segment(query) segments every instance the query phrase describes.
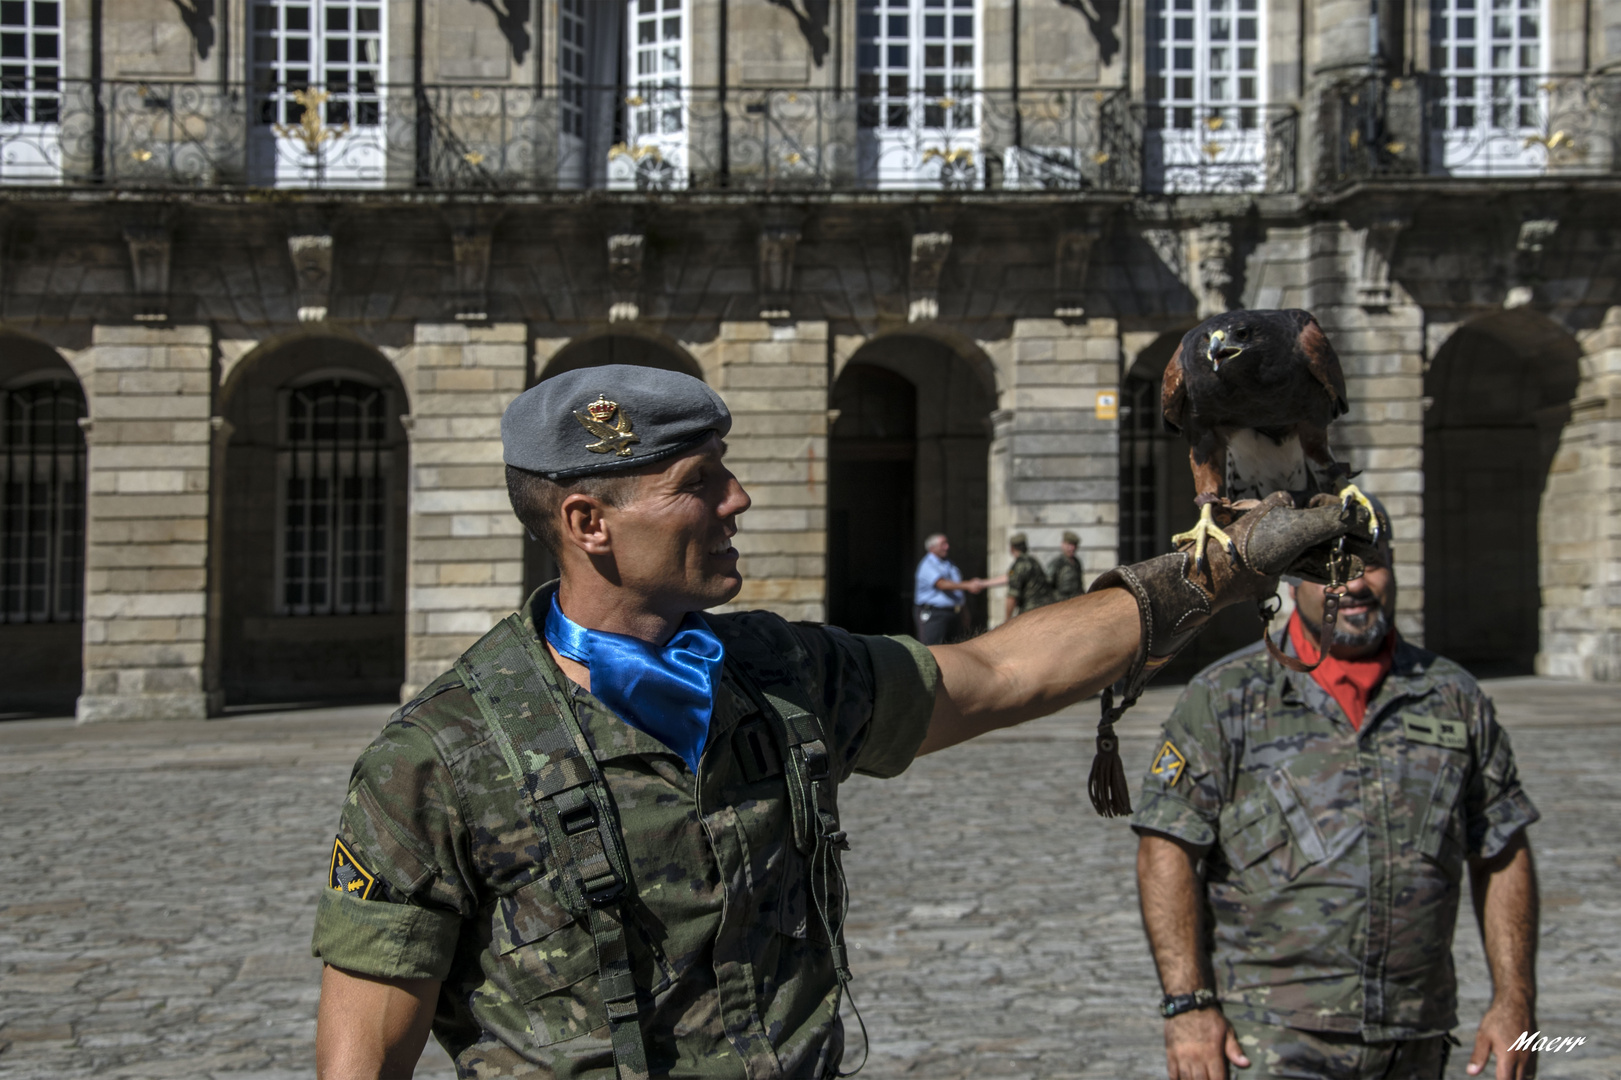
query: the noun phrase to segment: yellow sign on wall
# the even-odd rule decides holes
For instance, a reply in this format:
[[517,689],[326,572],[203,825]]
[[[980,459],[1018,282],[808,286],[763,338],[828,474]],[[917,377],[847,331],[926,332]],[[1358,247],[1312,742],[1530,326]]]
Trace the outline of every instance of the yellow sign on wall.
[[1098,420],[1116,420],[1118,416],[1119,394],[1115,391],[1099,391],[1096,396],[1095,415]]

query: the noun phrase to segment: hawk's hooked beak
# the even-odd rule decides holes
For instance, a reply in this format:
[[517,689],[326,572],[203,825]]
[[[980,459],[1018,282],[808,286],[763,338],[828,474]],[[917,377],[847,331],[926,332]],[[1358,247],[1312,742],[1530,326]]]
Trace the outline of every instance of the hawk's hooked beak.
[[1243,351],[1243,347],[1238,345],[1229,343],[1225,331],[1218,330],[1211,333],[1207,351],[1207,357],[1211,362],[1213,370],[1218,372],[1221,360],[1229,360],[1238,356]]

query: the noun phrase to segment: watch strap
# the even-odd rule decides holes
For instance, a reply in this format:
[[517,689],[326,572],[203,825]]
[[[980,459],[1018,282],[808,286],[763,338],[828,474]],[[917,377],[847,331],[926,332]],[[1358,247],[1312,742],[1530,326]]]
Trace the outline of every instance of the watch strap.
[[1213,990],[1202,988],[1189,993],[1173,995],[1168,994],[1163,997],[1160,1004],[1160,1012],[1163,1017],[1168,1019],[1189,1011],[1216,1006],[1218,1002],[1217,995]]

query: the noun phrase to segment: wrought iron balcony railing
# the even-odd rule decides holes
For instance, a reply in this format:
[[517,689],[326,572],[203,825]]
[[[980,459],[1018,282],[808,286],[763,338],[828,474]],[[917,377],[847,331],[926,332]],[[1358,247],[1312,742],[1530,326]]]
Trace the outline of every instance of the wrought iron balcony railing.
[[1085,87],[1022,93],[960,90],[862,96],[849,91],[705,88],[670,86],[525,88],[457,85],[284,87],[151,82],[85,82],[0,79],[0,184],[137,187],[486,190],[537,191],[579,189],[642,190],[1107,192],[1288,190],[1293,187],[1295,124],[1292,109],[1201,109],[1192,129],[1129,102],[1122,90]]
[[1319,183],[1330,188],[1368,179],[1427,176],[1482,178],[1614,176],[1621,167],[1621,75],[1487,73],[1386,77],[1370,72],[1328,87],[1324,100],[1324,152]]

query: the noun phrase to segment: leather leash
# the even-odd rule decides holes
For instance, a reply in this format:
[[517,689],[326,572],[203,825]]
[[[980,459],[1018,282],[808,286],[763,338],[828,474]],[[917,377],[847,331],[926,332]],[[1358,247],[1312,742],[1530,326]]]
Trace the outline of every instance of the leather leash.
[[1288,669],[1300,673],[1309,673],[1315,670],[1329,654],[1333,639],[1338,609],[1347,586],[1341,580],[1344,566],[1348,561],[1344,555],[1344,540],[1342,537],[1334,553],[1328,557],[1330,582],[1325,588],[1323,620],[1319,629],[1318,656],[1316,662],[1308,664],[1285,653],[1271,637],[1269,629],[1271,621],[1280,609],[1275,596],[1257,602],[1263,624],[1263,636],[1269,655],[1277,662]]

